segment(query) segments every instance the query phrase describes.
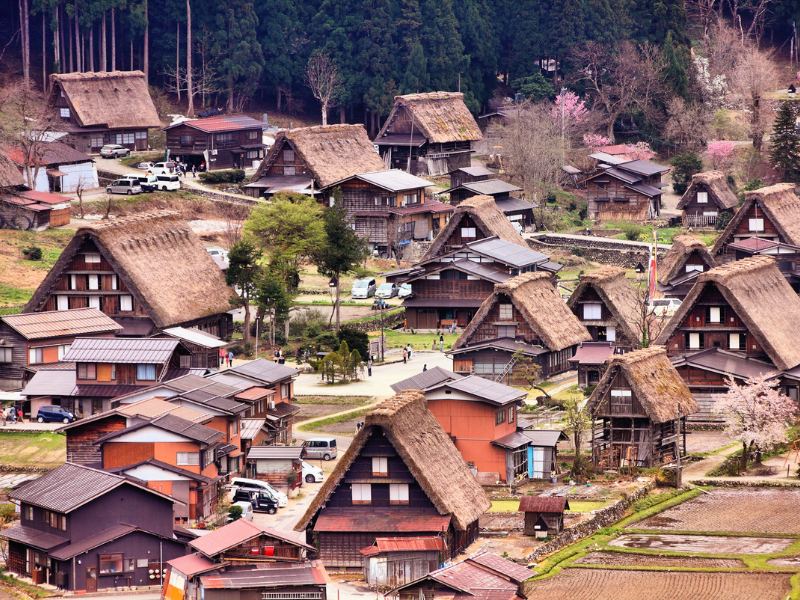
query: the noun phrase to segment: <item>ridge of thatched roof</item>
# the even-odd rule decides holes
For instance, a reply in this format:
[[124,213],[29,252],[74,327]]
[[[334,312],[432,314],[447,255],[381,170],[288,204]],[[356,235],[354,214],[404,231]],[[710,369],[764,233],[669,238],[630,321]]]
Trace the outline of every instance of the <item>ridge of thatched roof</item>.
[[503,283],[496,284],[492,295],[485,299],[473,318],[454,344],[453,350],[467,346],[470,339],[480,325],[486,318],[501,296],[508,296],[514,305],[534,332],[540,337],[550,351],[558,351],[591,339],[589,332],[562,299],[552,282],[550,274],[545,272],[529,272],[514,277]]
[[586,404],[592,413],[603,401],[619,371],[623,373],[635,396],[653,422],[661,423],[694,413],[698,409],[697,404],[685,382],[672,364],[663,346],[653,346],[615,356]]
[[305,529],[336,489],[359,454],[375,428],[382,430],[415,479],[441,515],[451,515],[455,528],[463,531],[490,507],[490,503],[483,490],[474,477],[450,438],[426,407],[424,395],[418,390],[404,391],[381,403],[365,416],[364,424],[295,527],[297,531]]
[[462,92],[438,92],[419,93],[395,96],[392,110],[376,139],[382,137],[390,126],[397,111],[404,108],[411,116],[414,126],[420,130],[429,143],[444,143],[456,141],[474,141],[482,139],[482,133],[477,123],[464,102]]
[[0,152],[0,189],[14,187],[24,185],[24,180],[21,172],[19,169],[4,153]]
[[459,204],[445,227],[439,233],[421,260],[421,262],[437,257],[447,241],[460,226],[461,220],[467,215],[471,216],[476,225],[481,231],[484,237],[494,237],[529,248],[528,244],[498,207],[493,197],[484,195],[479,195],[468,198]]
[[159,127],[161,123],[149,92],[143,71],[126,71],[55,73],[50,75],[52,104],[62,89],[73,115],[82,127],[103,126],[114,129],[124,128]]
[[262,176],[283,150],[284,142],[289,141],[293,148],[310,170],[320,187],[324,188],[343,179],[360,173],[377,171],[386,169],[384,162],[375,151],[373,143],[369,138],[364,127],[359,124],[334,124],[290,129],[278,132],[275,141],[254,177],[254,181]]
[[790,324],[800,323],[800,299],[789,284],[772,257],[762,255],[751,257],[716,267],[699,275],[696,282],[679,308],[657,340],[658,344],[665,344],[692,308],[707,285],[715,285],[726,301],[733,309],[776,367],[783,370],[790,369],[800,364],[800,346],[796,342]]
[[93,240],[102,256],[114,267],[118,275],[138,301],[148,309],[148,313],[158,329],[229,311],[233,291],[227,285],[221,272],[205,250],[196,234],[174,211],[159,210],[132,215],[82,227],[78,230],[25,308],[24,313],[39,310],[55,283],[87,238]]
[[715,255],[719,254],[725,245],[730,242],[741,221],[749,212],[751,207],[756,203],[761,207],[769,221],[774,224],[780,235],[782,241],[789,244],[800,245],[800,199],[795,192],[795,185],[791,183],[780,183],[746,192],[744,203],[729,222],[725,229],[717,239],[711,251]]
[[660,265],[658,276],[658,282],[663,285],[667,285],[673,278],[677,276],[692,252],[698,252],[710,267],[715,267],[716,261],[703,241],[695,236],[689,235],[679,235],[674,238],[672,245],[663,258]]
[[619,267],[607,265],[582,275],[578,285],[570,297],[567,303],[570,308],[574,309],[577,302],[587,289],[591,288],[595,290],[614,317],[625,336],[634,344],[641,336],[639,324],[640,318],[640,300],[635,288],[625,277],[625,271]]
[[720,210],[725,210],[735,208],[738,204],[738,197],[730,187],[727,182],[725,174],[721,171],[713,170],[694,174],[690,184],[682,196],[677,206],[677,209],[683,209],[689,203],[696,193],[696,188],[700,185],[705,185],[709,190],[713,199]]

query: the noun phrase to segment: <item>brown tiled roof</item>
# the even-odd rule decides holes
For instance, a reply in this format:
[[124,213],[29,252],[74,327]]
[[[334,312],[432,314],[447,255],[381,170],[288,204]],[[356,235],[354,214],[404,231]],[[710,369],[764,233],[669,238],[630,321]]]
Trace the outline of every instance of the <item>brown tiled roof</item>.
[[563,496],[521,496],[518,510],[521,512],[558,513],[569,509],[569,505],[567,497]]
[[180,344],[179,340],[172,338],[76,338],[64,358],[65,361],[78,362],[124,363],[137,364],[163,364],[168,362],[176,349]]
[[213,562],[196,551],[195,553],[190,554],[167,561],[169,565],[187,577],[191,578],[195,575],[220,567],[217,563]]
[[265,535],[304,549],[314,550],[314,548],[302,541],[296,533],[282,531],[243,519],[239,519],[194,540],[189,543],[191,547],[208,557],[212,558],[225,551],[245,543],[250,540],[260,536]]
[[327,582],[326,570],[320,561],[307,561],[300,563],[294,563],[280,562],[260,564],[256,567],[227,568],[223,571],[211,573],[200,577],[202,588],[207,589],[226,589],[235,590],[236,594],[242,589],[269,589],[280,588],[283,596],[284,590],[304,586],[324,587]]
[[529,569],[510,560],[489,552],[481,552],[467,558],[467,561],[480,565],[495,572],[506,576],[518,583],[526,580],[535,574]]
[[82,308],[63,311],[51,311],[32,313],[25,313],[1,316],[0,319],[28,340],[34,340],[58,337],[84,335],[90,333],[102,333],[119,331],[123,328],[109,317],[99,310],[94,308]]
[[68,542],[69,538],[18,524],[0,531],[0,538],[2,538],[46,551]]
[[380,537],[375,539],[375,544],[361,549],[361,554],[367,556],[390,552],[421,552],[444,551],[445,547],[443,538],[432,536],[415,536],[413,537]]
[[343,532],[426,533],[439,533],[447,530],[451,520],[450,515],[439,515],[434,511],[409,508],[373,508],[368,511],[360,509],[331,507],[322,512],[317,519],[314,526],[314,532]]

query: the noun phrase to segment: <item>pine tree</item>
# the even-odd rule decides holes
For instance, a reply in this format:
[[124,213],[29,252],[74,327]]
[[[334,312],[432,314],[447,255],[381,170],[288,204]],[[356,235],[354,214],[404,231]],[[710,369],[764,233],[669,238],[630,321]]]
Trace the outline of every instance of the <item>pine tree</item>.
[[796,128],[796,120],[799,112],[797,107],[793,101],[783,101],[780,106],[775,120],[771,140],[770,156],[773,165],[782,172],[785,180],[790,181],[797,181],[800,177],[800,136]]
[[416,42],[412,47],[400,88],[401,93],[408,93],[423,92],[428,90],[429,82],[429,75],[427,69],[427,61],[421,43]]
[[466,64],[463,45],[459,33],[452,0],[421,0],[421,11],[423,22],[421,30],[422,43],[428,63],[428,69],[431,87],[436,90],[452,91],[457,89],[460,77],[464,75]]
[[685,99],[689,100],[690,75],[690,56],[686,47],[675,43],[673,37],[673,33],[669,30],[662,45],[662,53],[664,61],[664,74],[667,83],[675,94]]

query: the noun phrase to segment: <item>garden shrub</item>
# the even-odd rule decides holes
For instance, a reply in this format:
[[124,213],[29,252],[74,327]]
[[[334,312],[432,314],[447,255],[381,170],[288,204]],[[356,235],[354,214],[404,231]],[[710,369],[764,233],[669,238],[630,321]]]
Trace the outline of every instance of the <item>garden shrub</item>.
[[244,181],[245,175],[244,170],[238,169],[227,169],[225,170],[202,172],[198,175],[203,182],[212,184],[221,183],[240,183]]

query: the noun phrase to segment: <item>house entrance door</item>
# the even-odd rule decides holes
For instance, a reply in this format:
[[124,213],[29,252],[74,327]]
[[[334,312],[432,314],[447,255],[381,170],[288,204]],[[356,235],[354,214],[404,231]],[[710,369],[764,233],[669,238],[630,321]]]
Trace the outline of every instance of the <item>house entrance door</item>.
[[532,478],[537,479],[543,479],[545,476],[544,472],[545,452],[544,448],[538,447],[532,447]]
[[96,592],[98,587],[97,578],[97,571],[95,567],[91,567],[86,569],[86,592]]

